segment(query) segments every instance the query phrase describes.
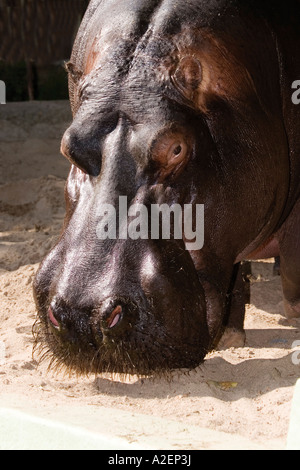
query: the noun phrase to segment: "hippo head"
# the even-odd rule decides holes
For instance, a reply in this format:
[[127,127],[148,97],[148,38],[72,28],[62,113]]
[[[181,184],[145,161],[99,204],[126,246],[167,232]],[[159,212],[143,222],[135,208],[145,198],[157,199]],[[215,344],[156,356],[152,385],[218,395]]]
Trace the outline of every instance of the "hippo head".
[[[233,143],[228,151],[233,160],[233,168],[241,167],[240,153],[249,154],[251,146],[241,143],[243,126],[253,133],[253,143],[258,139],[255,124],[247,125],[248,109],[244,102],[250,102],[260,126],[264,126],[264,114],[261,110],[251,78],[244,67],[204,29],[183,28],[176,15],[170,19],[171,4],[165,11],[154,9],[154,2],[106,2],[94,1],[80,30],[68,68],[69,72],[70,94],[74,120],[63,136],[61,150],[72,165],[65,189],[67,210],[63,231],[57,244],[42,263],[35,280],[34,289],[38,312],[37,341],[42,342],[58,361],[81,372],[100,372],[104,371],[145,374],[177,368],[193,368],[203,360],[219,331],[234,263],[238,254],[255,238],[255,230],[261,230],[271,201],[267,196],[261,203],[262,216],[254,205],[248,211],[248,217],[255,219],[256,225],[252,227],[241,217],[244,209],[237,213],[237,193],[238,179],[230,176],[226,152],[222,151],[231,139]],[[182,210],[170,210],[170,237],[153,235],[151,209],[157,205]],[[181,237],[174,235],[179,213],[183,225],[185,209],[192,207],[193,215],[189,233],[183,228]],[[199,244],[199,227],[196,209],[205,206],[205,242]],[[230,235],[238,220],[243,237],[235,238]]]

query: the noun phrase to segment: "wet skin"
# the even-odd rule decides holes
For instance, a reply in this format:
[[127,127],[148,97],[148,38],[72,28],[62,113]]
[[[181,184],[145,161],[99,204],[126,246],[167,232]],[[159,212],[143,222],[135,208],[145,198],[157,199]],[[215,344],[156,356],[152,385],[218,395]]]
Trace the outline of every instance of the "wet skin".
[[[57,361],[80,372],[116,371],[144,374],[197,366],[216,343],[226,325],[243,344],[244,336],[243,324],[246,296],[240,263],[245,259],[280,256],[285,307],[288,317],[300,315],[300,212],[299,207],[300,143],[296,128],[300,113],[291,100],[290,84],[300,72],[298,31],[292,20],[300,13],[296,2],[289,2],[271,12],[261,10],[259,2],[236,2],[236,6],[225,0],[221,2],[177,1],[92,1],[79,31],[68,67],[71,102],[74,120],[62,139],[61,152],[72,164],[66,187],[66,218],[60,239],[41,265],[36,277],[34,289],[39,318],[35,328],[36,341]],[[100,240],[97,236],[100,206],[108,202],[118,208],[119,196],[126,196],[129,206],[137,202],[149,207],[153,204],[205,204],[205,241],[202,250],[187,250],[186,240]]]

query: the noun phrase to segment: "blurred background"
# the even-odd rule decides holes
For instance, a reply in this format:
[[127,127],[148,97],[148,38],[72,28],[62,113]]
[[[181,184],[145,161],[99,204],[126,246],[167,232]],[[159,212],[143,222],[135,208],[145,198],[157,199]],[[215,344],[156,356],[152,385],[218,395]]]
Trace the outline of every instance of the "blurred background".
[[70,57],[73,43],[82,18],[89,4],[89,0],[0,0],[0,79],[6,83],[6,102],[34,100],[53,100],[68,99],[67,75],[63,65]]

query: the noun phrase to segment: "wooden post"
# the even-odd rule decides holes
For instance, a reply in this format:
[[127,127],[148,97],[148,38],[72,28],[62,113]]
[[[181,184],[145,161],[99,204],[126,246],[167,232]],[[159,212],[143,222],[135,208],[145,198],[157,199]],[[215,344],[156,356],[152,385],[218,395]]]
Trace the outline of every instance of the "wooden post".
[[34,61],[31,59],[26,59],[27,80],[27,83],[28,97],[30,101],[33,101],[35,98],[34,75]]

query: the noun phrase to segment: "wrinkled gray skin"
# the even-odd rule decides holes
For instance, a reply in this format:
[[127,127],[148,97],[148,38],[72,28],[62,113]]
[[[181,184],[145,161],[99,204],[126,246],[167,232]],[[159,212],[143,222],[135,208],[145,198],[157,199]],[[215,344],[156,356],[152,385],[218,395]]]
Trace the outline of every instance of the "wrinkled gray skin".
[[[244,341],[243,319],[245,298],[240,262],[246,259],[280,256],[284,299],[287,317],[300,316],[300,205],[299,201],[300,149],[299,133],[300,109],[291,102],[291,83],[300,78],[299,1],[271,2],[263,8],[259,1],[199,0],[92,0],[77,36],[69,65],[70,97],[74,119],[62,140],[62,152],[72,164],[66,187],[66,219],[59,242],[42,263],[37,275],[34,288],[39,317],[35,330],[37,343],[41,342],[58,361],[81,372],[117,371],[121,372],[152,373],[183,367],[196,367],[219,338],[224,326],[228,326],[227,344],[233,344],[232,338]],[[183,240],[98,240],[96,233],[100,207],[104,202],[118,206],[119,195],[127,196],[129,205],[137,201],[149,207],[153,203],[205,204],[205,241],[202,250],[188,251]]]

